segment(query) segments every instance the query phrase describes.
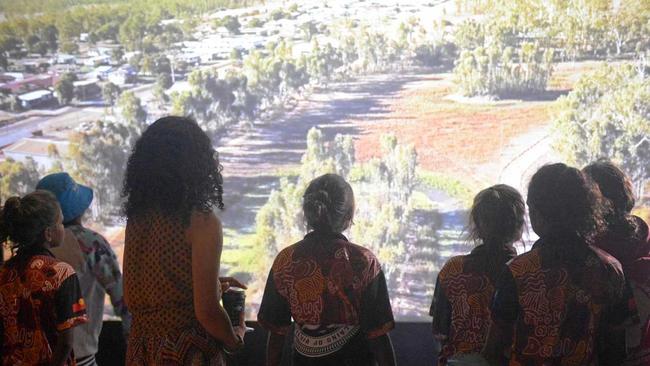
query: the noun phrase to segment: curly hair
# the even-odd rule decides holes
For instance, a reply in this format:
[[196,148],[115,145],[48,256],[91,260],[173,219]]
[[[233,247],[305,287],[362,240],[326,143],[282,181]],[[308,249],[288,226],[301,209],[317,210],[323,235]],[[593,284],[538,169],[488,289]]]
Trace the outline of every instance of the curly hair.
[[521,195],[515,188],[503,184],[499,184],[483,190],[475,196],[469,217],[469,236],[471,240],[477,241],[481,241],[488,246],[501,246],[510,244],[521,238],[522,231],[525,223],[525,215],[526,213],[525,204]]
[[605,220],[609,231],[616,232],[625,237],[633,237],[637,229],[637,224],[630,214],[635,204],[634,190],[632,182],[626,174],[611,161],[604,159],[600,159],[583,168],[583,172],[589,176],[598,186],[606,202],[604,206],[605,214]]
[[194,120],[186,117],[169,116],[157,120],[149,126],[136,143],[127,164],[122,194],[125,199],[123,211],[127,218],[141,217],[153,213],[159,213],[165,216],[180,219],[186,226],[194,210],[209,212],[216,206],[223,210],[223,180],[217,152],[213,148],[210,139]]
[[1,210],[0,215],[0,243],[11,242],[11,251],[17,250],[17,255],[29,252],[36,248],[40,248],[45,241],[44,230],[55,224],[60,210],[57,198],[48,191],[38,190],[21,198],[17,196],[8,198]]
[[591,243],[596,236],[601,232],[604,226],[602,202],[602,196],[597,186],[588,176],[577,169],[561,163],[542,166],[532,177],[528,189],[528,204],[544,222],[548,235],[567,239],[576,238],[585,243]]
[[345,230],[349,226],[352,221],[354,208],[354,195],[351,186],[341,176],[334,174],[325,174],[311,181],[306,190],[303,197],[303,212],[306,220],[309,227],[317,231],[339,233]]

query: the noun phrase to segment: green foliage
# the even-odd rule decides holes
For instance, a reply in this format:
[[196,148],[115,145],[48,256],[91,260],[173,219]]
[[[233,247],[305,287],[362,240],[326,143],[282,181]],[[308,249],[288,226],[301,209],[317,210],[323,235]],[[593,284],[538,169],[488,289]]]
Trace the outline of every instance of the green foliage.
[[146,122],[147,114],[143,107],[142,107],[140,99],[131,91],[126,91],[121,94],[118,101],[118,107],[124,120],[125,124],[136,129],[136,130],[141,131],[146,128]]
[[261,267],[267,266],[272,258],[284,247],[297,241],[303,236],[306,229],[302,212],[302,196],[309,182],[314,178],[326,173],[336,173],[347,179],[351,184],[355,193],[356,209],[353,225],[350,230],[352,241],[356,239],[376,253],[383,262],[386,273],[394,278],[397,264],[405,258],[407,243],[418,228],[410,223],[414,210],[413,192],[418,180],[416,176],[417,156],[413,147],[400,145],[394,136],[384,136],[381,140],[382,157],[363,163],[356,162],[353,141],[350,136],[337,135],[333,141],[327,141],[320,130],[313,128],[307,134],[307,149],[302,158],[299,176],[292,180],[282,177],[279,189],[272,192],[267,203],[259,210],[256,223],[256,245],[259,252],[267,253],[266,263],[260,263]]
[[262,19],[259,17],[254,17],[256,18],[252,18],[248,23],[247,26],[251,28],[259,28],[263,27],[266,22]]
[[56,83],[54,87],[55,94],[57,99],[61,105],[66,105],[70,103],[74,97],[74,87],[73,82],[76,81],[76,75],[72,73],[65,73]]
[[248,80],[245,76],[232,74],[223,79],[219,77],[216,71],[208,70],[195,70],[189,75],[188,79],[192,89],[187,92],[172,94],[173,114],[193,116],[205,131],[214,138],[222,133],[227,126],[238,122],[242,119],[249,119],[255,116],[258,106],[257,97],[251,93],[248,84]]
[[607,66],[583,76],[570,94],[558,101],[554,126],[556,134],[556,148],[570,164],[585,165],[601,157],[609,158],[618,164],[634,181],[638,196],[642,197],[646,182],[650,177],[650,87],[650,79],[646,73],[630,64]]
[[463,203],[465,207],[469,207],[473,199],[474,194],[471,188],[462,182],[454,178],[436,173],[422,170],[418,170],[417,175],[419,183],[429,188],[442,191],[453,197],[458,199]]
[[18,162],[10,158],[0,162],[0,199],[3,203],[8,198],[12,196],[22,196],[33,191],[40,177],[35,161],[31,158],[27,158],[25,162]]
[[118,215],[121,205],[120,189],[128,156],[135,141],[141,132],[134,126],[119,122],[96,121],[84,130],[72,136],[68,159],[70,163],[71,173],[77,181],[92,187],[95,192],[94,201],[98,208],[100,221],[106,221]]
[[240,34],[241,25],[237,16],[228,15],[222,18],[215,20],[214,25],[216,27],[223,27],[227,29],[231,34]]
[[106,82],[102,88],[102,97],[106,104],[110,106],[114,106],[120,95],[121,90],[118,86],[111,82]]
[[293,18],[291,12],[286,11],[281,8],[275,8],[270,14],[270,19],[272,20],[289,19]]
[[503,96],[533,93],[544,91],[552,72],[552,66],[553,52],[549,49],[541,49],[538,44],[524,42],[517,48],[507,47],[503,49],[495,45],[484,47],[480,46],[472,50],[463,50],[455,66],[454,75],[461,93],[466,96],[487,95],[499,95]]
[[[616,54],[635,52],[646,49],[650,41],[647,36],[650,29],[650,14],[647,0],[629,0],[617,2],[606,0],[584,0],[566,1],[554,0],[545,2],[521,0],[457,0],[459,9],[483,15],[491,21],[487,22],[517,36],[510,40],[516,43],[506,43],[506,45],[515,46],[518,38],[534,36],[538,41],[543,39],[551,46],[559,50],[559,56],[573,60],[584,57],[601,57]],[[472,42],[473,35],[479,34],[468,27],[457,39],[458,45],[463,48],[468,48],[467,41]],[[490,34],[499,34],[491,30]]]

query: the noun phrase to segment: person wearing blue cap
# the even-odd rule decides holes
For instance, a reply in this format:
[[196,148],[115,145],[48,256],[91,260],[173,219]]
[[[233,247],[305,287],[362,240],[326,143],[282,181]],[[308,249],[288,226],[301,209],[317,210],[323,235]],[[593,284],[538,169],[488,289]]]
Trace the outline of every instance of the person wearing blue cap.
[[48,191],[55,195],[61,207],[64,225],[66,229],[66,239],[61,247],[52,251],[59,258],[71,264],[78,274],[81,290],[86,303],[89,322],[85,324],[75,328],[73,349],[78,366],[96,365],[95,356],[98,350],[99,335],[102,327],[105,295],[108,293],[116,315],[121,316],[124,333],[128,333],[130,326],[130,316],[123,300],[123,290],[122,275],[117,258],[106,239],[98,233],[84,226],[82,220],[84,214],[90,206],[93,199],[93,190],[86,186],[76,183],[68,173],[62,172],[44,176],[38,183],[35,189]]

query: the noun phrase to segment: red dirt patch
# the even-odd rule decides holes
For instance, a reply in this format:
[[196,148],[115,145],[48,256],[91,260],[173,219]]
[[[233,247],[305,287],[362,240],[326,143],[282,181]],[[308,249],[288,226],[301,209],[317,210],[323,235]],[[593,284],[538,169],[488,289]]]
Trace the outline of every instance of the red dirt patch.
[[499,154],[504,145],[513,138],[527,132],[533,128],[549,124],[549,102],[517,102],[494,105],[461,104],[443,98],[451,92],[448,80],[429,79],[419,83],[412,88],[404,90],[398,97],[387,101],[387,107],[390,111],[386,118],[362,125],[366,132],[356,141],[357,157],[362,161],[378,155],[379,150],[379,136],[388,133],[396,134],[400,142],[414,144],[418,153],[419,164],[425,169],[459,177],[469,174],[475,175],[478,167],[487,164]]

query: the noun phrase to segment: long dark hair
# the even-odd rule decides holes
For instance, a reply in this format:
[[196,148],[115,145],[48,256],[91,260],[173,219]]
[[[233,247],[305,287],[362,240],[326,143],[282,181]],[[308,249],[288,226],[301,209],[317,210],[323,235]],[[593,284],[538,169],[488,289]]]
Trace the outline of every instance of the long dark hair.
[[223,180],[217,152],[213,149],[210,139],[193,119],[182,117],[168,116],[160,119],[150,125],[137,142],[127,164],[122,195],[126,198],[123,211],[128,218],[139,217],[152,213],[160,213],[168,217],[178,218],[187,226],[193,210],[208,212],[216,206],[223,210]]
[[549,235],[563,242],[576,242],[590,244],[597,235],[601,232],[604,225],[602,205],[602,196],[597,186],[584,174],[579,170],[561,163],[542,166],[532,177],[528,189],[528,204],[543,221],[546,228],[544,235]]
[[16,251],[16,256],[22,256],[33,252],[38,249],[42,248],[45,241],[45,230],[56,223],[57,216],[60,210],[57,199],[48,191],[38,190],[23,197],[14,196],[7,199],[0,212],[0,242],[3,244],[9,241],[11,245],[12,252]]
[[608,231],[627,238],[631,238],[635,236],[637,229],[637,224],[630,214],[635,204],[634,189],[631,181],[627,175],[613,163],[604,159],[601,159],[588,165],[583,170],[598,186],[607,203],[604,206],[605,213],[604,217]]
[[352,222],[355,203],[353,191],[350,185],[341,176],[334,174],[325,174],[311,181],[306,190],[303,197],[303,212],[307,223],[310,228],[320,232],[330,232],[339,233],[345,230]]

